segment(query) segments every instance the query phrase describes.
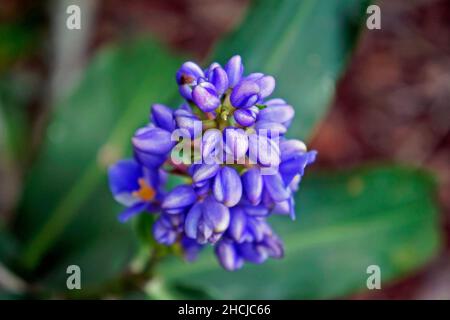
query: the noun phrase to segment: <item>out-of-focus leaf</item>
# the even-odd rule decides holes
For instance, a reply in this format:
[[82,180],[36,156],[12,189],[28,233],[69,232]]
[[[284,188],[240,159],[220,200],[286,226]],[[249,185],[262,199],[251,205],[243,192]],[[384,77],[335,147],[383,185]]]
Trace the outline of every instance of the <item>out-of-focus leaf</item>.
[[[143,40],[128,43],[102,51],[89,66],[83,79],[73,95],[60,103],[49,126],[45,145],[27,181],[16,229],[25,245],[21,262],[30,270],[39,265],[44,275],[55,262],[58,266],[55,279],[66,278],[65,269],[68,264],[79,264],[84,273],[83,281],[96,282],[107,278],[122,268],[132,255],[136,243],[131,226],[125,227],[117,221],[117,214],[120,208],[112,199],[107,185],[106,166],[119,158],[130,155],[130,138],[136,128],[147,123],[150,103],[165,102],[174,96],[177,89],[174,80],[174,73],[181,63],[150,40]],[[46,260],[42,262],[42,257],[52,248]],[[60,284],[65,286],[65,280]]]
[[12,299],[16,299],[25,298],[18,292],[21,292],[25,283],[10,272],[13,270],[13,262],[16,257],[17,253],[18,245],[16,240],[14,237],[5,226],[2,220],[0,218],[0,300]]
[[4,222],[11,216],[11,210],[15,207],[19,185],[19,169],[20,159],[24,149],[25,125],[25,117],[23,105],[15,99],[15,95],[5,90],[6,79],[2,76],[0,79],[0,224]]
[[151,214],[142,214],[135,218],[135,231],[139,239],[143,246],[147,247],[147,251],[149,246],[153,245],[154,241],[151,230],[156,218],[155,219],[155,215]]
[[235,272],[227,272],[219,267],[211,252],[205,252],[198,262],[190,264],[177,260],[162,265],[159,271],[169,281],[203,289],[215,298],[236,299],[328,298],[335,297],[365,288],[368,275],[366,271],[369,265],[380,265],[382,282],[404,275],[422,266],[437,253],[440,241],[435,200],[434,185],[429,176],[421,172],[403,168],[388,167],[376,169],[363,169],[342,173],[311,174],[306,177],[296,199],[297,220],[293,222],[286,217],[273,217],[274,229],[284,240],[287,254],[283,260],[271,260],[262,265],[245,265],[243,269]]
[[277,81],[275,96],[285,99],[296,108],[296,125],[292,126],[289,132],[290,136],[307,138],[316,125],[321,120],[334,93],[335,83],[341,72],[353,47],[361,20],[364,15],[368,1],[340,0],[319,1],[315,0],[262,0],[254,2],[247,17],[236,33],[222,43],[216,51],[215,58],[224,63],[231,55],[240,54],[243,58],[247,73],[252,72],[263,72],[274,75]]
[[0,24],[0,71],[2,71],[13,62],[31,53],[34,46],[37,42],[38,34],[36,26],[31,27],[23,24],[4,23],[6,24]]
[[25,295],[21,294],[17,294],[11,293],[7,291],[0,288],[0,300],[22,300],[27,298]]
[[35,92],[33,89],[36,85],[33,74],[25,72],[17,71],[3,74],[0,78],[0,160],[6,160],[10,161],[21,162],[26,152],[27,141],[26,136],[28,132],[26,108],[32,99]]
[[0,263],[3,264],[8,265],[15,256],[17,252],[17,249],[18,245],[16,240],[5,227],[3,222],[0,219]]
[[211,296],[207,295],[204,291],[197,288],[189,287],[177,284],[171,283],[167,283],[165,279],[155,278],[146,289],[146,294],[148,299],[153,300],[202,300],[211,299]]

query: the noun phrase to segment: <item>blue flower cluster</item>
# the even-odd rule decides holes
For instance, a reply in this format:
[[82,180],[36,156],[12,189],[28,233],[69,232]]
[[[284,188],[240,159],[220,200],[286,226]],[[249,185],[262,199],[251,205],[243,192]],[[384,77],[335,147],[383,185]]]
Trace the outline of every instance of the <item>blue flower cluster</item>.
[[[181,96],[186,100],[177,110],[155,103],[151,108],[149,125],[137,130],[132,139],[134,154],[132,159],[120,160],[109,168],[110,187],[115,199],[127,208],[118,216],[122,222],[139,213],[145,212],[159,215],[153,226],[153,236],[161,245],[180,245],[187,259],[193,260],[201,248],[208,244],[213,245],[219,262],[226,270],[237,270],[244,262],[261,263],[270,257],[280,259],[283,255],[283,245],[280,239],[273,231],[267,220],[270,215],[287,215],[294,219],[295,215],[293,195],[297,190],[306,166],[315,161],[316,151],[307,151],[304,143],[298,140],[285,138],[285,134],[294,116],[294,109],[282,99],[268,99],[275,87],[275,78],[261,73],[254,73],[244,76],[244,68],[240,56],[233,56],[224,67],[214,62],[205,71],[193,62],[185,62],[175,75]],[[168,174],[176,174],[185,177],[186,182],[166,192],[165,187]]]

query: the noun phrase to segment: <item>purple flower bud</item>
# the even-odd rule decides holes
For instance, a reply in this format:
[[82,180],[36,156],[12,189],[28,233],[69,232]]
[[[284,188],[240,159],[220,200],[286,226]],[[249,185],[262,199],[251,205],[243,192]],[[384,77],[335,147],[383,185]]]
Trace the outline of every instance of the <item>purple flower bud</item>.
[[206,112],[210,112],[215,110],[220,104],[220,100],[218,97],[217,92],[215,88],[211,83],[207,82],[203,82],[194,88],[192,94],[192,100],[202,111]]
[[279,238],[273,233],[269,233],[264,235],[263,239],[259,241],[251,241],[245,242],[239,245],[239,252],[242,258],[244,258],[246,261],[259,264],[264,262],[268,257],[277,258],[282,258],[284,254],[284,250],[283,245]]
[[260,205],[243,205],[243,209],[244,211],[248,216],[263,217],[267,216],[269,214],[269,210],[268,207],[267,207],[262,204],[258,204]]
[[242,75],[244,71],[244,67],[242,63],[241,57],[239,55],[235,55],[228,61],[224,68],[227,74],[229,83],[229,87],[233,88],[234,87],[238,84],[241,79]]
[[249,147],[249,157],[252,162],[257,162],[264,166],[277,168],[280,162],[280,153],[279,148],[275,141],[264,135],[256,134],[251,134],[248,139]]
[[281,161],[284,161],[289,159],[297,155],[302,154],[306,152],[306,146],[302,141],[294,139],[291,139],[287,140],[281,140],[279,145],[280,149],[280,153]]
[[154,104],[151,108],[151,120],[156,126],[165,130],[171,132],[175,129],[175,122],[173,116],[173,112],[171,109],[164,105],[160,104]]
[[250,110],[256,118],[257,114],[258,115],[260,110],[259,110],[258,106],[253,106],[247,109]]
[[255,128],[257,131],[262,130],[268,130],[266,131],[270,134],[284,135],[287,131],[286,127],[282,124],[280,123],[267,120],[258,120],[255,124]]
[[317,152],[313,150],[313,151],[295,154],[282,162],[279,167],[279,171],[286,185],[290,184],[293,178],[297,175],[303,176],[305,167],[310,164],[314,162],[316,157]]
[[216,242],[218,240],[215,235],[212,228],[208,222],[204,218],[200,218],[202,219],[198,221],[197,226],[197,232],[196,236],[197,242],[201,244],[212,243]]
[[246,197],[250,202],[251,204],[256,205],[260,204],[263,187],[263,180],[261,175],[259,169],[255,168],[251,168],[245,172],[242,176],[242,181],[244,192]]
[[179,92],[182,97],[188,100],[192,100],[192,85],[184,84],[186,85],[179,85]]
[[223,142],[222,131],[215,129],[210,129],[205,132],[202,139],[202,156],[205,163],[219,163],[222,159],[221,155],[223,151]]
[[266,102],[265,105],[268,106],[260,111],[257,117],[258,120],[266,120],[283,124],[288,125],[293,118],[295,114],[293,107],[289,105],[281,99],[273,99]]
[[224,69],[219,66],[212,70],[211,75],[208,80],[213,84],[216,89],[217,93],[219,96],[223,94],[227,90],[229,85],[228,80],[227,74]]
[[197,167],[196,168],[193,174],[192,179],[194,183],[194,184],[198,184],[204,182],[205,180],[213,178],[217,173],[220,169],[220,165],[218,164],[202,164]]
[[177,239],[183,230],[184,216],[182,215],[170,215],[162,214],[155,222],[152,229],[155,240],[160,243],[166,245],[172,245]]
[[275,204],[274,200],[273,200],[268,192],[264,187],[263,190],[261,204],[267,208],[272,208]]
[[194,176],[193,175],[198,168],[199,168],[200,164],[192,164],[192,165],[188,167],[187,172],[190,176]]
[[235,169],[230,167],[224,166],[217,174],[215,177],[213,187],[213,192],[216,200],[222,203],[228,207],[232,207],[236,205],[240,200],[242,195],[242,185],[241,180],[239,175]]
[[247,217],[244,211],[240,206],[237,206],[230,209],[230,224],[227,233],[228,236],[238,243],[243,242],[245,233],[246,232],[247,222]]
[[163,201],[161,206],[167,213],[172,214],[179,213],[183,211],[187,207],[193,204],[197,199],[197,195],[194,190],[192,186],[188,185],[179,185],[166,195]]
[[254,73],[251,73],[244,78],[243,81],[249,81],[256,82],[265,76],[263,75],[265,74],[258,72]]
[[207,196],[210,193],[211,189],[212,179],[208,179],[210,180],[205,180],[199,183],[194,186],[194,189],[196,193],[199,197],[203,197]]
[[260,92],[260,88],[256,82],[250,81],[245,80],[236,85],[233,90],[230,96],[230,101],[233,106],[237,108],[247,108],[252,106],[257,103],[260,98],[259,94]]
[[294,176],[294,177],[291,181],[288,186],[293,193],[297,192],[298,191],[300,182],[301,182],[301,178],[300,174],[298,174]]
[[171,132],[155,127],[146,127],[138,130],[132,139],[132,142],[135,148],[141,151],[148,153],[159,155],[166,154],[172,149],[174,145],[174,141],[171,140]]
[[207,79],[209,80],[211,79],[213,70],[218,67],[220,67],[222,66],[218,63],[216,62],[212,62],[214,63],[211,63],[209,67],[204,71],[204,73]]
[[135,158],[141,165],[150,169],[154,169],[160,166],[164,163],[166,159],[165,155],[158,155],[144,152],[140,150],[136,149],[134,149],[134,156]]
[[195,129],[196,127],[196,123],[200,122],[199,118],[194,114],[186,109],[182,109],[180,108],[174,112],[175,120],[178,127],[181,128],[186,129],[189,133],[191,137],[192,138],[196,137],[196,135],[201,133],[201,127],[199,128],[200,132],[197,133]]
[[177,111],[175,111],[175,113],[179,110],[183,110],[189,112],[191,114],[193,114],[193,111],[190,105],[188,105],[190,104],[185,102],[180,105],[178,110]]
[[203,214],[208,221],[208,222],[212,223],[214,233],[222,233],[226,231],[230,223],[230,212],[227,207],[222,204],[218,202],[212,197],[207,197],[203,203]]
[[284,99],[278,98],[274,98],[265,102],[265,105],[269,107],[273,107],[282,106],[286,105],[287,103]]
[[267,97],[274,91],[275,85],[275,79],[271,76],[265,75],[262,73],[252,73],[245,78],[244,81],[250,81],[256,83],[260,89],[259,94],[260,99],[263,99]]
[[271,211],[271,214],[286,215],[290,215],[291,219],[295,220],[294,200],[292,196],[288,199],[280,202],[276,202],[274,206]]
[[265,175],[263,176],[264,186],[270,196],[275,202],[279,202],[285,200],[289,198],[291,194],[289,190],[285,185],[283,180],[280,174],[276,172],[276,174],[269,175]]
[[284,255],[284,247],[282,241],[275,234],[271,234],[266,236],[263,241],[264,246],[265,250],[267,250],[268,254],[271,258],[282,259]]
[[192,87],[196,85],[199,78],[204,77],[204,73],[198,65],[192,62],[185,62],[181,67],[176,74],[176,79],[179,86],[179,90],[181,95],[188,100],[192,100]]
[[242,126],[247,127],[252,125],[255,123],[256,117],[253,112],[249,109],[236,109],[234,113],[234,117],[237,123],[241,125]]
[[219,262],[223,268],[229,271],[233,271],[241,268],[243,264],[243,260],[240,256],[234,244],[230,241],[225,241],[225,240],[218,243],[215,248],[215,253],[217,257]]
[[228,228],[230,219],[229,209],[211,197],[207,197],[204,202],[195,204],[188,213],[186,217],[185,228],[185,232],[188,237],[195,239],[201,244],[209,242],[212,243],[216,242],[226,230]]
[[275,88],[275,79],[271,76],[265,76],[260,79],[257,82],[260,88],[260,98],[263,99],[271,95]]
[[257,244],[259,243],[252,242],[248,241],[250,242],[245,242],[239,245],[239,251],[243,259],[244,259],[249,262],[257,264],[260,264],[267,260],[268,256],[268,254],[265,250],[261,250],[261,247]]
[[291,158],[285,161],[280,163],[279,170],[285,184],[285,185],[289,185],[292,180],[295,176],[299,174],[303,167],[302,166],[304,157],[301,155],[296,155]]
[[[185,232],[186,236],[193,239],[197,239],[197,235],[199,226],[203,216],[202,207],[203,209],[203,203],[199,202],[195,203],[197,204],[194,204],[187,214],[186,216],[185,225]],[[211,230],[210,235],[213,234]]]
[[202,248],[202,245],[198,244],[196,240],[183,236],[181,240],[181,244],[183,251],[185,259],[189,262],[193,261],[197,258],[198,254]]
[[191,84],[195,82],[198,78],[203,77],[205,76],[203,72],[199,66],[193,62],[188,61],[184,63],[178,71],[177,70],[176,77],[177,83],[180,85]]
[[227,160],[229,156],[233,160],[235,160],[243,158],[247,152],[249,145],[248,137],[243,129],[237,128],[228,127],[224,130],[225,146],[225,151],[227,155]]
[[247,236],[251,241],[255,241],[257,242],[262,241],[265,235],[268,234],[272,233],[272,231],[270,227],[267,223],[265,219],[260,217],[248,216],[247,221]]

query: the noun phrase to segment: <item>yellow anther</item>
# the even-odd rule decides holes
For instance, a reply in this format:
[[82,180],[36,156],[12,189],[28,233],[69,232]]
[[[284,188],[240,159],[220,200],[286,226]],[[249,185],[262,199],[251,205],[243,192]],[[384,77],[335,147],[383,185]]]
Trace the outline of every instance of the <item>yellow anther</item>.
[[145,179],[144,178],[140,178],[138,181],[140,188],[139,190],[132,192],[133,196],[137,197],[145,201],[150,201],[154,198],[155,194],[155,190],[149,186]]

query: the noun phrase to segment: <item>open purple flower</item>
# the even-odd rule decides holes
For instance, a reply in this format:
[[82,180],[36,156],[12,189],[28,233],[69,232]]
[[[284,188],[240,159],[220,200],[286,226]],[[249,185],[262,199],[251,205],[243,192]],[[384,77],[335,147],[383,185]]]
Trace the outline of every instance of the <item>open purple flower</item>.
[[161,189],[164,178],[162,177],[164,173],[160,171],[151,171],[141,166],[133,159],[124,159],[111,166],[108,171],[109,181],[111,191],[116,201],[127,207],[119,216],[119,221],[124,222],[133,216],[144,211],[155,212],[159,211],[159,202],[162,198]]

